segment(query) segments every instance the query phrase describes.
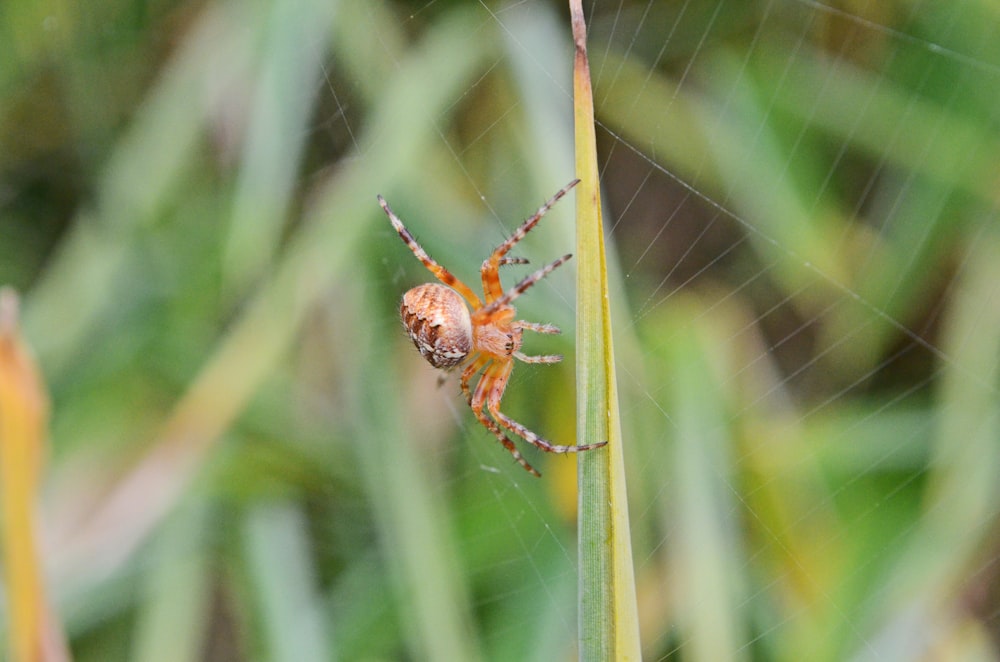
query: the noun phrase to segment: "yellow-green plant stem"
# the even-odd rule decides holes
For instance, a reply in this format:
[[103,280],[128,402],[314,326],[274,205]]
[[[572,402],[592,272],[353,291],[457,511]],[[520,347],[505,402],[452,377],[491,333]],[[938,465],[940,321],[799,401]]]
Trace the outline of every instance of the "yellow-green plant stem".
[[586,50],[586,32],[580,0],[570,0],[575,47],[574,82],[574,108],[577,176],[582,180],[577,189],[577,232],[576,253],[578,257],[577,318],[578,444],[608,441],[606,448],[579,455],[579,643],[581,660],[640,660],[638,622],[628,518],[623,451],[618,406],[599,187],[592,93]]

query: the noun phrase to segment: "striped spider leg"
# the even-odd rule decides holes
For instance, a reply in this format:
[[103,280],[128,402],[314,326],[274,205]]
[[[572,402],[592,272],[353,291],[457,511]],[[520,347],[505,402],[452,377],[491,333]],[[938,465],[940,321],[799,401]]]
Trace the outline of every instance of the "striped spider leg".
[[[421,355],[434,367],[448,370],[462,366],[461,389],[477,420],[492,433],[524,469],[535,476],[541,476],[523,457],[504,429],[545,451],[555,453],[578,452],[604,446],[606,442],[576,446],[559,445],[551,443],[501,411],[501,402],[516,359],[526,363],[556,363],[563,358],[558,355],[527,355],[521,352],[523,330],[544,334],[555,334],[561,332],[553,325],[518,320],[512,302],[532,286],[572,257],[568,254],[539,269],[507,290],[503,289],[499,276],[499,267],[511,264],[527,264],[527,259],[506,256],[508,252],[534,227],[551,207],[580,181],[576,179],[558,192],[529,218],[482,263],[481,272],[484,298],[480,299],[468,286],[428,255],[380,195],[377,200],[402,240],[426,268],[443,284],[429,283],[412,288],[403,295],[400,312],[405,329]],[[479,378],[474,389],[470,389],[470,382],[478,374]]]

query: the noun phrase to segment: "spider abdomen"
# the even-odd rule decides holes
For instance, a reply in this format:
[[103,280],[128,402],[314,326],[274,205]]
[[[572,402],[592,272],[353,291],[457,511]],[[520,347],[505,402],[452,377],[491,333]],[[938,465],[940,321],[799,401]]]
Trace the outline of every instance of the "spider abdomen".
[[404,294],[400,307],[402,322],[411,340],[424,358],[436,368],[449,368],[458,365],[467,357],[472,348],[473,341],[471,317],[466,303],[456,291],[443,285],[429,283],[412,288]]

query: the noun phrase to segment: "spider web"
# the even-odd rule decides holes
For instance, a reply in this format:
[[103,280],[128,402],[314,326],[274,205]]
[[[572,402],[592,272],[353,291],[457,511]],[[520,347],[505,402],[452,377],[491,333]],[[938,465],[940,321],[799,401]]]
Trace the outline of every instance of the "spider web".
[[[754,2],[592,2],[587,9],[612,275],[644,652],[647,658],[907,659],[943,649],[964,655],[997,649],[996,463],[996,233],[997,94],[1000,82],[995,13],[974,3],[761,1]],[[455,202],[456,193],[417,193],[423,180],[450,180],[475,200],[478,229],[415,213],[407,222],[435,257],[473,284],[478,260],[571,175],[569,53],[561,5],[516,2],[476,7],[481,30],[493,30],[505,41],[501,56],[455,99],[448,118],[428,118],[439,141],[425,171],[398,193]],[[437,491],[452,517],[453,539],[487,656],[536,656],[574,638],[575,555],[569,511],[560,494],[573,484],[568,466],[526,451],[547,475],[539,484],[521,473],[470,416],[453,383],[434,391],[414,359],[422,403],[460,429],[461,450],[445,443],[430,450],[432,462],[449,468]],[[504,401],[514,416],[551,439],[573,434],[565,369],[519,365]],[[572,282],[558,275],[522,299],[523,317],[572,328]],[[559,253],[569,240],[567,210],[556,209],[520,247],[534,264]],[[445,8],[434,2],[416,6],[402,27],[418,31]],[[384,269],[392,288],[422,277],[409,265]],[[537,351],[551,351],[548,338],[530,338]]]

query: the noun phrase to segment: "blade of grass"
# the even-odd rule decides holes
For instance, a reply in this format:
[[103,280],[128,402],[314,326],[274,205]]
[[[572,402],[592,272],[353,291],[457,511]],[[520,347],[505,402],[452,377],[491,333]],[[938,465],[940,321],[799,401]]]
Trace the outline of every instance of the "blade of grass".
[[311,96],[301,93],[321,74],[325,43],[332,33],[328,26],[330,15],[339,3],[322,0],[300,3],[273,2],[267,9],[262,60],[258,65],[256,89],[233,207],[228,240],[223,259],[224,278],[231,294],[242,292],[274,259],[292,199],[299,164],[305,147],[313,101]]
[[746,325],[736,310],[721,307],[707,310],[704,302],[689,294],[650,321],[648,327],[657,338],[670,337],[670,343],[653,342],[660,350],[650,357],[658,374],[670,375],[666,403],[671,421],[670,453],[660,453],[658,473],[669,486],[662,494],[661,508],[666,526],[675,540],[666,555],[670,569],[665,578],[676,609],[676,625],[685,660],[746,660],[750,656],[742,605],[746,605],[741,568],[745,565],[741,537],[740,504],[733,489],[736,446],[726,423],[729,400],[722,368],[731,357],[729,341]]
[[623,453],[618,406],[599,187],[592,92],[586,49],[586,29],[580,0],[571,0],[570,6],[576,51],[574,66],[574,108],[577,176],[582,180],[577,189],[577,317],[578,445],[608,440],[607,448],[579,455],[579,643],[581,660],[641,660],[638,620],[632,560]]
[[[1000,308],[997,304],[997,284],[1000,279],[1000,236],[995,233],[982,233],[970,247],[943,334],[942,354],[950,360],[942,369],[941,396],[943,404],[932,449],[924,515],[895,574],[885,600],[891,610],[903,615],[911,604],[934,604],[934,596],[958,594],[967,580],[968,567],[976,562],[994,523],[1000,497],[996,476],[1000,468],[1000,450],[995,442],[1000,434],[1000,411],[995,386],[1000,380]],[[936,618],[933,608],[921,618]]]
[[48,407],[48,400],[40,374],[20,336],[18,321],[18,297],[12,290],[5,288],[0,291],[0,485],[2,501],[2,539],[6,605],[8,613],[10,659],[14,662],[58,661],[68,659],[62,639],[62,634],[48,608],[37,544],[36,500],[41,473]]
[[317,578],[311,555],[311,539],[308,522],[300,504],[290,499],[273,501],[253,508],[245,519],[243,536],[248,575],[255,592],[257,610],[255,635],[262,643],[267,659],[277,662],[305,662],[331,659],[330,632],[325,628],[323,606],[317,587]]
[[129,659],[135,662],[193,662],[203,659],[206,635],[212,621],[210,611],[212,603],[213,569],[209,531],[210,510],[198,504],[187,504],[163,528],[153,543],[153,560],[139,590],[141,594]]

